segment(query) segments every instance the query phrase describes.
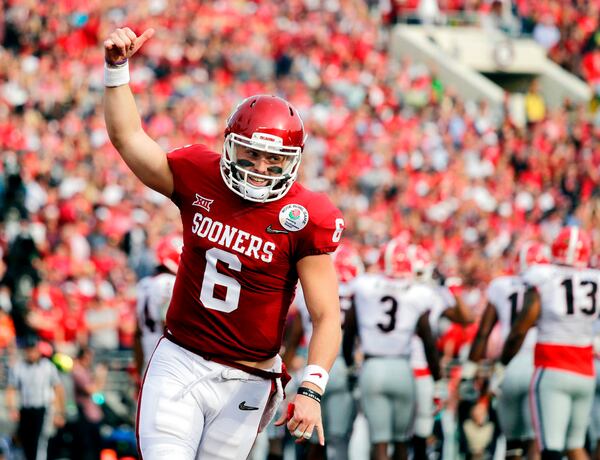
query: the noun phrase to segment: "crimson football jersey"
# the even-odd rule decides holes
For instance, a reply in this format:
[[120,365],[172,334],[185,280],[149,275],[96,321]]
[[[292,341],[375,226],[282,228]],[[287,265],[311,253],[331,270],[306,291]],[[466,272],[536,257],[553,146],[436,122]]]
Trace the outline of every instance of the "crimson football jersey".
[[168,160],[174,179],[173,201],[179,208],[183,224],[184,245],[171,302],[166,319],[167,329],[178,343],[207,357],[214,356],[232,360],[262,361],[277,354],[281,344],[284,325],[289,306],[293,299],[298,278],[296,262],[306,256],[333,252],[337,248],[344,226],[341,214],[325,195],[311,192],[296,182],[283,198],[269,203],[257,203],[245,200],[228,189],[221,176],[219,155],[202,145],[191,145],[169,152]]

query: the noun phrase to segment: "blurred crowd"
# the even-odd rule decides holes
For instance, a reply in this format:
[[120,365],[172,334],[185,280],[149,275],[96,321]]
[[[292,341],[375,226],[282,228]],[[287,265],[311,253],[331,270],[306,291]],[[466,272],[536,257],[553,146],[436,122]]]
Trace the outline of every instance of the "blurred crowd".
[[[301,181],[314,190],[326,190],[344,213],[348,226],[346,237],[356,242],[367,265],[375,262],[380,245],[399,233],[431,250],[443,275],[460,280],[463,300],[476,312],[484,305],[484,289],[491,278],[512,268],[514,248],[523,240],[550,241],[564,224],[576,224],[591,232],[595,249],[600,248],[600,127],[583,107],[566,102],[558,109],[549,110],[534,87],[528,97],[528,120],[523,128],[512,122],[508,110],[462,99],[425,64],[409,60],[398,62],[387,53],[391,11],[403,2],[368,2],[364,0],[208,1],[187,0],[131,2],[104,0],[39,2],[35,0],[3,0],[0,15],[0,351],[14,348],[15,338],[32,330],[58,350],[72,354],[84,343],[97,350],[131,349],[135,330],[135,283],[153,271],[156,261],[153,248],[160,237],[178,230],[177,209],[165,198],[144,187],[128,170],[108,140],[102,115],[103,40],[112,29],[126,24],[139,34],[150,26],[158,31],[131,63],[132,84],[147,132],[166,149],[199,142],[219,148],[226,117],[240,100],[254,93],[279,94],[300,110],[309,134],[301,170]],[[579,74],[577,60],[597,51],[590,43],[598,35],[598,2],[574,1],[515,2],[512,6],[535,37],[537,25],[554,21],[559,37],[548,49],[551,57]],[[494,2],[439,1],[440,8],[493,11]]]

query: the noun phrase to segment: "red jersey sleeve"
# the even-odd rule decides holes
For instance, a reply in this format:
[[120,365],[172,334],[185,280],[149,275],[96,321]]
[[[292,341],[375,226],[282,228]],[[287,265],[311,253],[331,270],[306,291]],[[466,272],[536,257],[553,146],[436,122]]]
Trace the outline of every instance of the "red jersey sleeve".
[[309,214],[309,221],[305,231],[300,232],[295,251],[295,259],[299,260],[307,256],[334,252],[338,247],[345,225],[343,217],[341,213],[331,202],[325,194],[313,194],[312,199],[306,203],[306,207]]
[[206,165],[218,155],[202,144],[193,144],[177,148],[171,151],[167,154],[167,158],[169,166],[173,175],[174,189],[171,199],[179,208],[183,197],[194,196],[193,192],[195,189],[196,181],[199,179],[198,174],[207,170]]

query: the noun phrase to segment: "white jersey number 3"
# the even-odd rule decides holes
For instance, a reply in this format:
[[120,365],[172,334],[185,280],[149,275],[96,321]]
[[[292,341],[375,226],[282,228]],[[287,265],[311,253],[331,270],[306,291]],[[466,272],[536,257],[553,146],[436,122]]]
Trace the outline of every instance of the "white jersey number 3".
[[[238,308],[241,286],[238,281],[231,277],[217,271],[217,262],[220,261],[229,267],[229,269],[240,272],[242,267],[241,262],[237,256],[223,250],[216,248],[211,248],[206,253],[206,266],[200,295],[200,299],[205,307],[211,309],[228,313],[232,312]],[[214,291],[215,285],[220,285],[226,287],[226,292],[225,299],[218,299],[214,297]]]

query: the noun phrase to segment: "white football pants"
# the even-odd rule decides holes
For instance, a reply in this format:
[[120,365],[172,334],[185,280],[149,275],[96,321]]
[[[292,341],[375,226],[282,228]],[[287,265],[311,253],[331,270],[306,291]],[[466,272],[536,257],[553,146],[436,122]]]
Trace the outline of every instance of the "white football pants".
[[[159,342],[149,364],[139,397],[137,427],[138,447],[144,460],[197,460],[201,459],[234,460],[247,458],[257,434],[260,421],[272,390],[272,381],[211,361],[182,348],[163,337]],[[281,361],[279,356],[271,372],[281,372]]]

